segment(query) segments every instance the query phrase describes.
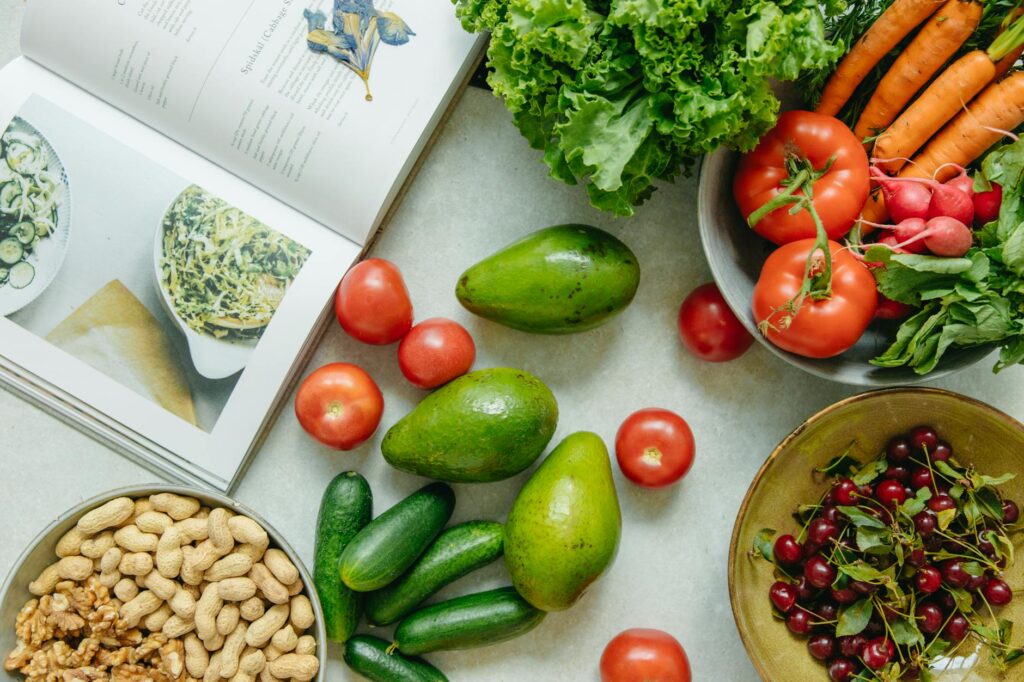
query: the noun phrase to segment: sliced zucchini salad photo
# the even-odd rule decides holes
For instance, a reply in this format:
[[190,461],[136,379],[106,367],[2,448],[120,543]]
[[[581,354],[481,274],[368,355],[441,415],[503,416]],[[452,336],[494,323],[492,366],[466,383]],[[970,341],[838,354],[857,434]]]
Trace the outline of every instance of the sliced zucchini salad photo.
[[26,288],[35,279],[35,266],[28,260],[41,240],[53,234],[57,223],[57,208],[62,195],[62,183],[58,175],[50,170],[44,141],[40,136],[20,129],[17,117],[0,138],[0,287],[9,286],[16,289]]

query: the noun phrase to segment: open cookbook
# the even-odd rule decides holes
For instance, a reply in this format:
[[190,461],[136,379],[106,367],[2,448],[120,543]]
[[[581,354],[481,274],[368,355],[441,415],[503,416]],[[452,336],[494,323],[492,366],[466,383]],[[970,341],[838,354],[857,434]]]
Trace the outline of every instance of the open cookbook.
[[165,475],[229,491],[239,479],[320,334],[336,282],[374,236],[480,52],[481,40],[462,31],[448,3],[419,0],[30,0],[22,31],[22,57],[0,70],[0,382]]

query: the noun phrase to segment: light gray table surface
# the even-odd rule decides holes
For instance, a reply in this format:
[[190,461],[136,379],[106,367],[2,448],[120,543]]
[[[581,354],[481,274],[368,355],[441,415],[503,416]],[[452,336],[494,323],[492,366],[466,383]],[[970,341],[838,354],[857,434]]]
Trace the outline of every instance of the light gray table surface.
[[[582,191],[548,179],[539,156],[519,136],[502,104],[488,93],[471,89],[463,96],[373,255],[392,260],[402,268],[419,318],[449,316],[467,325],[478,345],[477,367],[508,365],[523,367],[549,382],[559,401],[561,416],[556,440],[576,430],[594,430],[612,444],[619,422],[635,409],[654,405],[678,411],[693,427],[698,446],[695,468],[678,488],[659,491],[641,491],[616,474],[624,520],[622,542],[615,565],[573,610],[550,615],[541,626],[523,638],[491,648],[430,656],[454,680],[596,680],[599,656],[606,641],[626,627],[653,627],[668,630],[686,646],[697,681],[751,682],[758,679],[739,641],[729,607],[725,566],[732,524],[750,480],[771,449],[807,416],[856,390],[817,379],[787,366],[757,345],[738,362],[713,366],[693,359],[680,345],[674,325],[678,306],[687,292],[710,277],[697,237],[695,178],[664,187],[632,220],[616,220],[589,208]],[[467,266],[521,235],[547,225],[570,221],[596,223],[624,239],[636,251],[644,272],[638,296],[627,312],[598,330],[571,337],[545,337],[522,334],[473,318],[459,307],[452,292],[457,277]],[[332,325],[312,361],[312,367],[332,361],[354,361],[374,375],[386,397],[383,425],[372,440],[352,453],[336,453],[316,445],[302,432],[287,405],[237,492],[237,499],[261,512],[308,561],[313,549],[313,528],[321,492],[335,473],[356,468],[370,479],[379,512],[423,483],[389,468],[379,455],[380,438],[423,394],[405,383],[395,362],[395,349],[360,346]],[[154,475],[10,394],[0,390],[0,476],[4,512],[0,518],[0,575],[5,573],[35,534],[61,511],[106,489],[154,480]],[[1024,384],[1019,367],[994,377],[987,362],[934,385],[978,397],[1017,417],[1024,418]],[[509,481],[479,486],[457,486],[456,520],[503,517],[526,474]],[[0,0],[0,65],[17,55],[22,0]],[[445,590],[447,595],[500,584],[508,579],[500,562]],[[332,649],[329,680],[351,679],[336,649]]]

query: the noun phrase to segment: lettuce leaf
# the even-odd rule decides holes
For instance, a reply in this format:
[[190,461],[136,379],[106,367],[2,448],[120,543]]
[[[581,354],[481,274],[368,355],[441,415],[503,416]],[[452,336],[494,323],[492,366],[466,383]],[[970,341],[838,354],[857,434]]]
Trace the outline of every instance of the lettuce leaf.
[[[774,124],[781,106],[771,87],[775,80],[792,80],[808,70],[829,68],[843,51],[826,39],[823,9],[816,0],[452,0],[466,30],[491,32],[488,56],[490,86],[512,112],[514,122],[532,147],[542,151],[552,176],[570,184],[583,184],[594,206],[621,215],[629,215],[653,193],[655,182],[671,180],[691,167],[695,158],[722,146],[749,151]],[[830,12],[842,11],[843,3],[833,0],[825,5]]]

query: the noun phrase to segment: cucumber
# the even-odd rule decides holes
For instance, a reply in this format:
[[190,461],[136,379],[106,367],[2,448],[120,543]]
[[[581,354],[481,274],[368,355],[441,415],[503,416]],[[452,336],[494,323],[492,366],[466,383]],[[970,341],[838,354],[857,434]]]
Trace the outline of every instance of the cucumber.
[[448,678],[436,668],[420,658],[406,657],[396,652],[389,652],[389,643],[379,638],[365,635],[358,635],[349,639],[344,649],[344,660],[352,670],[374,682],[448,682]]
[[35,268],[28,262],[23,261],[15,264],[10,268],[8,279],[12,287],[16,289],[22,289],[28,286],[34,280],[35,274]]
[[391,583],[411,566],[440,532],[452,514],[455,503],[454,491],[445,483],[432,483],[409,496],[368,524],[346,547],[340,558],[338,568],[342,581],[350,588],[358,592],[367,592],[379,589]]
[[13,265],[19,262],[23,258],[24,252],[24,248],[18,239],[11,237],[0,240],[0,262],[9,265]]
[[338,560],[347,545],[372,518],[372,492],[365,478],[355,472],[345,472],[332,479],[324,493],[318,515],[315,548],[314,581],[324,615],[326,632],[329,639],[338,642],[345,642],[353,633],[358,625],[362,607],[362,596],[351,591],[342,583],[338,571]]
[[544,619],[546,613],[532,606],[510,586],[460,597],[429,606],[415,612],[400,623],[394,632],[395,646],[403,653],[413,655],[439,650],[466,649],[490,645],[517,637],[533,629]]
[[502,524],[489,521],[470,521],[445,530],[411,569],[395,582],[381,590],[369,594],[366,600],[365,609],[368,621],[375,625],[385,625],[396,622],[413,611],[417,606],[446,585],[494,561],[502,555],[504,532]]
[[22,245],[31,245],[36,236],[36,229],[34,224],[27,221],[23,221],[13,226],[9,232],[10,236],[17,238]]

